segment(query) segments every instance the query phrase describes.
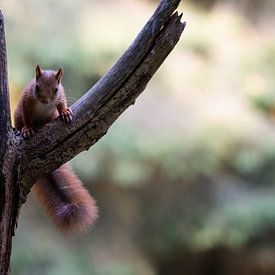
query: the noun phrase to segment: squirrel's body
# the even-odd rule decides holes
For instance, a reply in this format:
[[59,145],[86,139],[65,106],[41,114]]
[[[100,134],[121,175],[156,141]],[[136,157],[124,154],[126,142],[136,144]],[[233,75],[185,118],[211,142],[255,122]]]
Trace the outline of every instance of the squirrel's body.
[[33,133],[33,129],[51,121],[60,115],[67,122],[72,119],[72,115],[70,111],[67,107],[66,99],[63,87],[60,82],[63,72],[61,68],[58,72],[56,72],[50,70],[42,71],[38,65],[36,71],[36,78],[31,80],[24,89],[14,114],[15,126],[18,129],[22,130],[23,136],[28,137]]
[[[39,126],[39,124],[43,125],[43,124],[48,122],[52,120],[58,116],[58,114],[55,101],[52,102],[46,105],[41,103],[34,94],[35,85],[35,81],[33,80],[32,80],[23,91],[21,98],[17,107],[14,115],[15,119],[15,126],[17,129],[21,129],[25,126],[24,123],[24,117],[23,112],[24,114],[23,108],[31,109],[30,110],[29,115],[30,113],[32,117],[31,119],[33,121],[31,122],[32,126],[33,127]],[[28,114],[25,110],[27,116]]]
[[[93,223],[97,216],[97,208],[94,200],[83,186],[81,182],[73,172],[68,164],[66,163],[43,178],[38,179],[32,189],[44,206],[49,214],[60,228],[65,231],[70,231],[85,230]],[[36,78],[29,82],[23,92],[16,109],[14,115],[15,128],[21,131],[24,138],[27,138],[34,134],[35,129],[41,126],[60,116],[63,121],[70,122],[72,119],[72,112],[67,108],[67,104],[64,89],[60,82],[64,71],[60,68],[57,72],[49,70],[42,71],[37,64],[36,71]]]

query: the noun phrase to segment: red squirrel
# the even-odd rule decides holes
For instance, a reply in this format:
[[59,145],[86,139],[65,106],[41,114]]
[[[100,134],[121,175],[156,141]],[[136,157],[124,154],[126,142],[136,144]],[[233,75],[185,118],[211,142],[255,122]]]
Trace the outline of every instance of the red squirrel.
[[[74,173],[67,162],[46,176],[37,180],[32,189],[38,199],[60,229],[67,232],[76,231],[85,231],[92,225],[97,217],[98,213],[95,201],[83,186],[82,183]],[[48,70],[42,70],[37,63],[35,70],[36,76],[27,85],[23,91],[16,109],[14,115],[15,128],[21,131],[23,137],[28,138],[33,135],[36,129],[41,126],[60,116],[62,120],[68,123],[72,121],[73,115],[67,104],[64,89],[61,83],[61,79],[63,75],[63,70],[61,67],[58,71]]]

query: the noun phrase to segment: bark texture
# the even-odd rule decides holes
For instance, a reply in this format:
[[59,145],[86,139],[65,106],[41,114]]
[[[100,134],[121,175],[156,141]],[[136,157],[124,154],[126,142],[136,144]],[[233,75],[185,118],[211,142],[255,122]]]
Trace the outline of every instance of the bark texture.
[[10,256],[11,252],[11,240],[14,233],[19,205],[19,193],[20,195],[18,176],[19,167],[18,165],[19,161],[18,154],[20,151],[20,146],[11,126],[10,108],[8,86],[7,68],[6,47],[3,17],[0,10],[0,274],[7,274],[9,269]]
[[152,16],[133,42],[113,66],[90,90],[71,107],[74,114],[73,122],[67,124],[63,123],[59,118],[39,129],[31,139],[23,140],[18,132],[11,127],[8,86],[6,50],[3,19],[2,13],[0,13],[0,110],[0,225],[0,275],[8,275],[12,239],[20,206],[25,200],[32,186],[37,178],[45,175],[71,159],[83,150],[87,150],[103,136],[112,124],[124,110],[134,103],[136,99],[145,88],[150,79],[177,43],[185,26],[181,21],[181,16],[174,12],[181,0],[162,0]]

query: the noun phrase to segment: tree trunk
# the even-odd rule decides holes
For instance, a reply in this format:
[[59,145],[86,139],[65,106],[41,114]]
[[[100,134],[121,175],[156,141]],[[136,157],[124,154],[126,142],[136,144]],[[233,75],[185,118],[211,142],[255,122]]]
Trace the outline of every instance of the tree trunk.
[[3,17],[0,10],[0,125],[0,275],[5,275],[9,273],[9,269],[12,241],[21,204],[25,202],[27,195],[38,176],[43,176],[71,159],[83,150],[87,150],[103,136],[111,125],[125,109],[129,107],[142,92],[153,75],[177,43],[186,24],[181,22],[181,14],[173,13],[181,0],[162,0],[155,12],[134,41],[109,71],[81,98],[71,107],[74,114],[73,122],[67,125],[57,119],[44,126],[31,138],[27,140],[22,139],[20,133],[11,127],[8,85],[6,48]]
[[6,47],[4,31],[3,17],[0,11],[0,108],[1,112],[0,119],[0,274],[7,274],[9,269],[10,256],[11,252],[12,237],[14,233],[19,205],[19,196],[20,192],[19,187],[18,167],[19,159],[17,155],[20,147],[18,143],[12,128],[11,129],[10,109],[9,100],[8,85],[7,68]]

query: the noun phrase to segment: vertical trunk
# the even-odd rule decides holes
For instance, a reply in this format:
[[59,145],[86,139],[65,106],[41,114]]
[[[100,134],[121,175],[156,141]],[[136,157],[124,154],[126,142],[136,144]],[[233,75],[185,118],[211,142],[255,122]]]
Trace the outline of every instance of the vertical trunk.
[[5,39],[3,19],[2,14],[0,10],[0,275],[5,275],[9,273],[10,258],[12,238],[16,222],[17,212],[19,199],[18,180],[18,172],[17,150],[18,150],[16,137],[11,127],[10,111],[8,87],[7,68],[6,46]]
[[[11,249],[12,241],[12,236],[14,235],[15,225],[16,227],[17,212],[19,204],[19,197],[18,172],[18,164],[16,160],[16,146],[13,145],[3,144],[2,134],[1,136],[1,145],[0,168],[0,233],[0,275],[4,275],[8,274],[10,262]],[[8,143],[12,143],[9,140]],[[1,149],[4,148],[4,151]]]

